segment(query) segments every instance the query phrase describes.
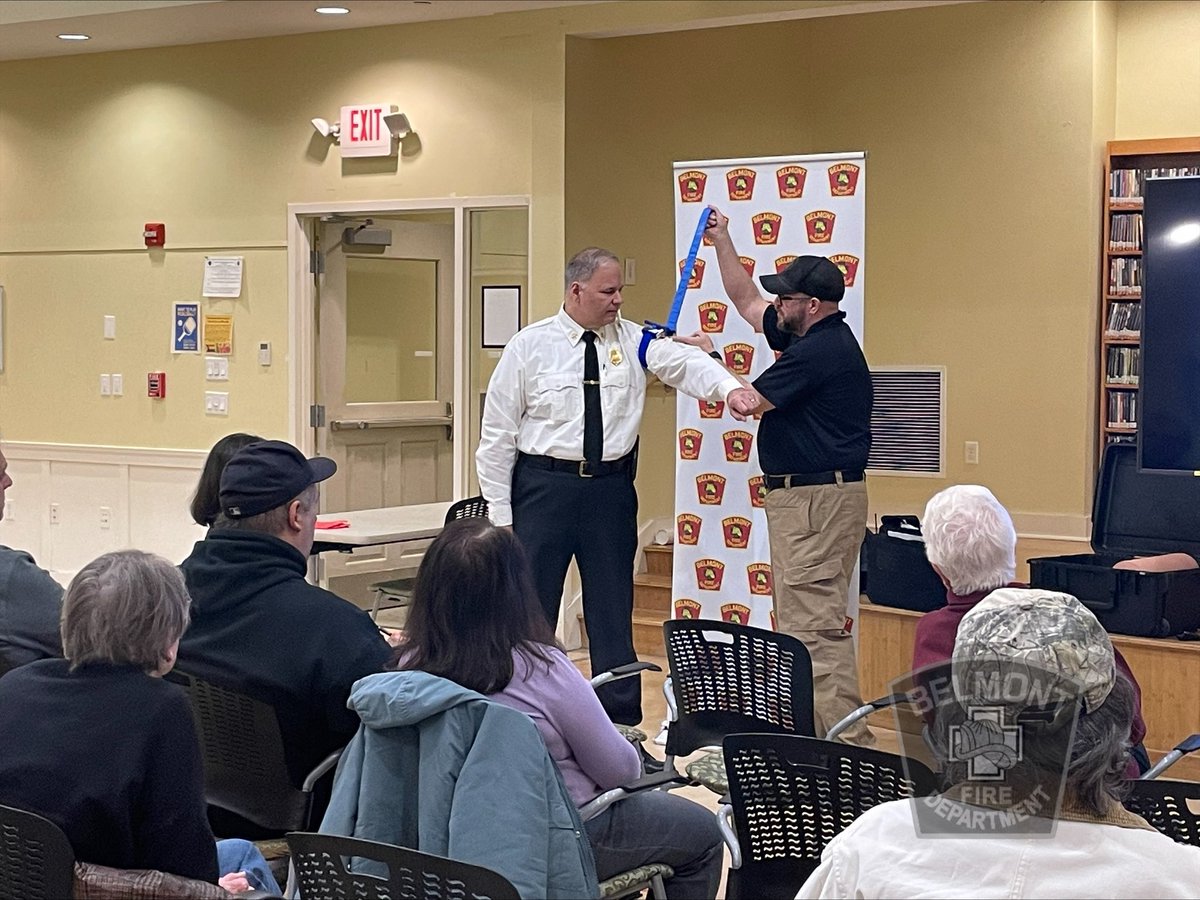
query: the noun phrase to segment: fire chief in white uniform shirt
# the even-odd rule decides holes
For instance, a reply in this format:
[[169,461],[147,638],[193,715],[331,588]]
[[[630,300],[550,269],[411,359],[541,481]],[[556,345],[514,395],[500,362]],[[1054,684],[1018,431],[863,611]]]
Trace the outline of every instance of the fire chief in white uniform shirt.
[[[633,562],[637,547],[637,500],[633,482],[636,470],[637,444],[647,376],[637,357],[642,328],[619,317],[623,278],[618,258],[608,250],[589,248],[578,252],[567,265],[564,305],[556,315],[526,326],[508,343],[489,384],[484,408],[481,439],[476,456],[478,478],[494,525],[513,527],[530,559],[541,604],[552,623],[557,623],[565,574],[573,556],[579,566],[593,673],[598,673],[636,660],[632,639]],[[726,401],[735,415],[754,408],[759,398],[719,363],[695,347],[662,339],[651,341],[646,354],[648,370],[665,383],[698,399]],[[600,698],[614,721],[634,725],[641,720],[640,679],[628,678],[600,688]]]

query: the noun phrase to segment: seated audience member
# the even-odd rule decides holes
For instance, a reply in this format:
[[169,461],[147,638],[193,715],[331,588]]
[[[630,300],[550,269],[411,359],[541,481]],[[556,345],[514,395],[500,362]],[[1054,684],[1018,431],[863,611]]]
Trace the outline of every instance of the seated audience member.
[[312,545],[319,501],[318,483],[335,474],[336,463],[321,456],[307,460],[299,450],[286,442],[262,441],[243,448],[230,459],[220,478],[221,511],[209,532],[180,566],[193,599],[192,621],[179,646],[179,669],[264,702],[274,707],[286,747],[289,773],[296,785],[329,753],[344,746],[357,730],[359,718],[345,706],[354,681],[382,670],[392,650],[366,612],[345,600],[306,581],[308,555]]
[[216,520],[221,510],[219,495],[220,477],[230,458],[239,450],[252,443],[261,442],[263,438],[245,433],[232,433],[218,440],[211,449],[207,457],[194,495],[190,505],[190,513],[193,520],[202,527],[211,527]]
[[[950,660],[958,627],[964,615],[994,590],[1004,587],[1022,587],[1015,582],[1016,533],[1008,512],[987,488],[977,485],[955,485],[941,491],[927,502],[922,523],[928,559],[946,587],[947,606],[924,614],[917,623],[912,669],[917,670]],[[1119,651],[1114,650],[1117,667],[1130,683],[1134,696],[1134,711],[1129,739],[1135,750],[1129,765],[1129,777],[1135,778],[1150,765],[1142,744],[1147,728],[1142,716],[1140,688],[1128,665]]]
[[[30,554],[0,545],[0,675],[8,670],[42,658],[61,657],[62,651],[59,633],[59,621],[63,589],[46,571],[37,566]],[[5,491],[13,484],[4,455],[0,451],[0,519],[4,511]]]
[[134,550],[107,553],[84,567],[66,590],[62,616],[62,641],[67,658],[37,661],[0,678],[0,803],[48,817],[65,832],[79,861],[123,869],[150,869],[221,884],[226,890],[245,891],[250,887],[278,892],[278,886],[258,851],[247,841],[214,841],[205,814],[202,762],[189,702],[180,688],[161,679],[174,665],[179,639],[188,623],[189,598],[179,571],[166,560]]
[[[639,753],[614,727],[589,683],[561,649],[537,599],[526,555],[514,534],[480,517],[451,522],[430,546],[419,568],[404,640],[397,649],[395,668],[427,672],[451,680],[531,716],[578,807],[602,792],[636,780],[642,774]],[[676,875],[665,883],[670,898],[714,898],[721,878],[722,842],[713,814],[696,803],[663,791],[648,791],[626,798],[584,824],[593,848],[598,877],[601,881],[648,862],[671,865]]]
[[946,791],[933,797],[888,802],[868,810],[826,846],[821,863],[798,893],[799,898],[1018,897],[1194,897],[1200,884],[1200,848],[1177,843],[1122,806],[1134,695],[1130,684],[1117,668],[1108,636],[1093,614],[1072,596],[1040,590],[1007,588],[994,591],[963,616],[952,652],[950,698],[939,703],[932,745],[945,766]]

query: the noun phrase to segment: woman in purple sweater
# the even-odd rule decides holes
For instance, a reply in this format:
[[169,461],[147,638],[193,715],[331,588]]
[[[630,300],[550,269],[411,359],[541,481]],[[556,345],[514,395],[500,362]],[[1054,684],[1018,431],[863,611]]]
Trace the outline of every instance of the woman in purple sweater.
[[[528,714],[534,721],[577,806],[581,806],[601,792],[633,781],[641,775],[640,754],[613,727],[589,683],[564,653],[538,603],[526,557],[513,533],[478,517],[449,524],[426,552],[417,576],[411,610],[394,667],[436,674]],[[676,871],[665,887],[670,898],[714,898],[719,887],[722,846],[714,815],[700,805],[662,791],[648,791],[626,798],[586,823],[600,881],[649,862],[666,863]]]

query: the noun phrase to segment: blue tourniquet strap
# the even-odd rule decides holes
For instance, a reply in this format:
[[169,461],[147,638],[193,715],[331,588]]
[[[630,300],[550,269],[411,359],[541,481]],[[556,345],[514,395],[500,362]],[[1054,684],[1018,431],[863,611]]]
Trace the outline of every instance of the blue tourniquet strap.
[[705,206],[701,212],[686,259],[680,273],[678,285],[666,323],[661,324],[646,320],[643,327],[642,337],[638,351],[639,361],[643,368],[647,368],[646,353],[651,341],[659,337],[668,337],[675,334],[677,324],[683,302],[708,220],[711,207]]

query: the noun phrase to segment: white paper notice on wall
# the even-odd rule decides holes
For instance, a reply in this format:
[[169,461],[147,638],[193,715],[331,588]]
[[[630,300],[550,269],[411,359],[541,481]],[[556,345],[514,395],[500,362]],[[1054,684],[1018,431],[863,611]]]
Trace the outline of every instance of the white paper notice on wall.
[[238,256],[224,257],[218,256],[205,256],[202,296],[206,298],[240,298],[242,287],[244,257]]

